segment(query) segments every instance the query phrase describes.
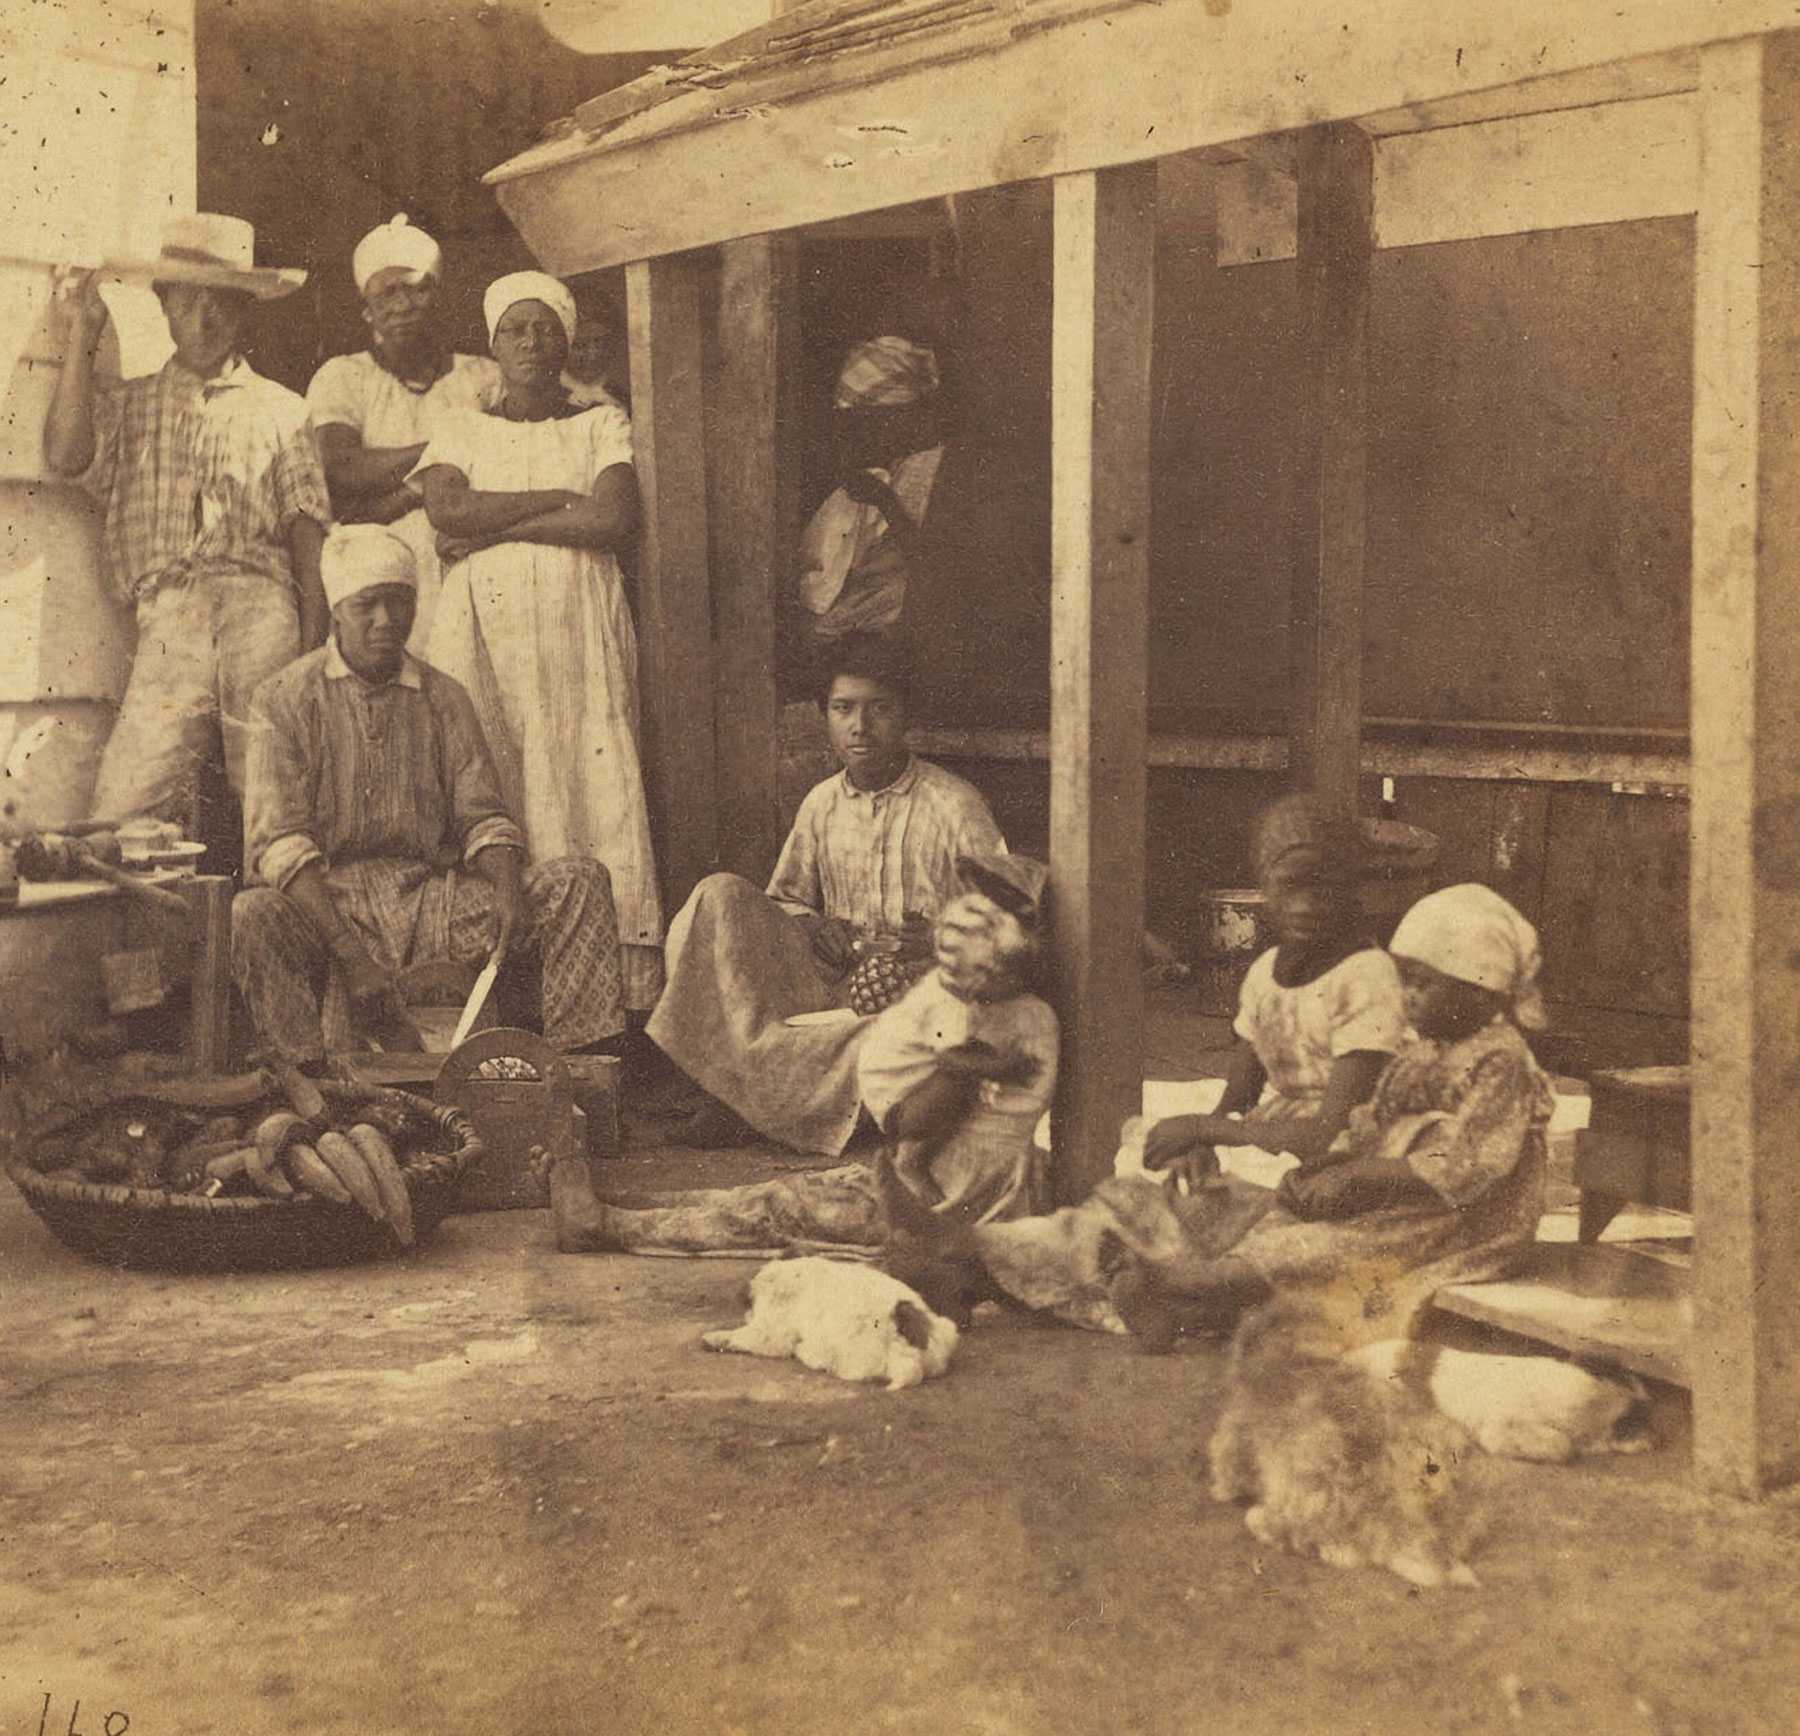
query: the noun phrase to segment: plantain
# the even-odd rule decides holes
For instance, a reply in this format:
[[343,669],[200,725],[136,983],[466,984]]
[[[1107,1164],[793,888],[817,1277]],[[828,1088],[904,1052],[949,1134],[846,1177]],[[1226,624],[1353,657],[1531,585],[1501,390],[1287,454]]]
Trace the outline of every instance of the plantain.
[[284,1161],[291,1179],[304,1191],[341,1205],[351,1205],[355,1203],[352,1195],[312,1146],[297,1140],[286,1146]]
[[355,1145],[342,1133],[329,1131],[319,1135],[315,1143],[317,1154],[351,1195],[356,1203],[377,1221],[388,1222],[380,1191],[364,1158]]
[[163,1171],[167,1184],[177,1189],[189,1189],[203,1178],[206,1164],[215,1158],[242,1150],[246,1143],[243,1137],[235,1135],[229,1138],[200,1135],[190,1140],[171,1153],[165,1162]]
[[274,1198],[293,1198],[294,1187],[278,1166],[285,1150],[310,1125],[298,1115],[288,1111],[277,1111],[264,1119],[256,1129],[251,1155],[247,1162],[247,1174],[259,1192]]
[[413,1215],[409,1191],[392,1147],[380,1130],[367,1123],[359,1123],[350,1128],[348,1138],[365,1161],[377,1185],[386,1214],[402,1246],[411,1246],[414,1241]]
[[271,1163],[278,1159],[287,1145],[307,1124],[303,1117],[289,1110],[279,1110],[265,1117],[254,1130],[254,1143]]

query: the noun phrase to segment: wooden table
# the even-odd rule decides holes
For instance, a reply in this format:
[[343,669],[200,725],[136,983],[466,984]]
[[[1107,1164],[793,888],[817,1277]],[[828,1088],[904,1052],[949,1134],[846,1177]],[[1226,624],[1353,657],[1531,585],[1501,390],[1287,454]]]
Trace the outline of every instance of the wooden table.
[[[231,1035],[230,911],[234,887],[230,877],[154,872],[143,876],[146,883],[178,892],[188,901],[189,915],[184,938],[189,948],[190,1016],[187,1049],[194,1071],[208,1075],[227,1072]],[[123,912],[144,907],[113,885],[95,880],[26,883],[21,886],[17,903],[2,914],[10,918],[48,918],[91,907],[97,922],[105,921],[108,940],[87,961],[42,948],[27,948],[24,958],[12,962],[12,969],[52,976],[75,969],[97,973],[100,951],[117,949],[126,937]],[[56,1035],[63,1036],[93,1010],[89,984],[58,980],[55,986],[61,1020]]]

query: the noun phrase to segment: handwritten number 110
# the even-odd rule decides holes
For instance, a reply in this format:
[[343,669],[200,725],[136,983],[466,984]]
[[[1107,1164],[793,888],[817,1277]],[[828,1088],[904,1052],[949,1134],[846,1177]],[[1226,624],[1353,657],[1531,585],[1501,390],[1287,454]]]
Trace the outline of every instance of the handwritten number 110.
[[[102,1727],[104,1736],[124,1736],[130,1725],[129,1716],[120,1710],[107,1713]],[[38,1736],[51,1736],[48,1720],[52,1696],[46,1692],[40,1718]],[[76,1727],[81,1702],[76,1700],[70,1715],[66,1736],[84,1736]]]

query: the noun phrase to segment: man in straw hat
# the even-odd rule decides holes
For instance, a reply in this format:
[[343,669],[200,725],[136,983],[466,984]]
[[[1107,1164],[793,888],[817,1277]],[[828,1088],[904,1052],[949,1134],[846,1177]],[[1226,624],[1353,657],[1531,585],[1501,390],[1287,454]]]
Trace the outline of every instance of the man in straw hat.
[[[75,284],[68,355],[49,410],[44,447],[52,470],[81,478],[103,511],[103,543],[114,587],[136,610],[139,639],[131,675],[98,775],[92,809],[109,819],[146,814],[191,821],[199,770],[219,729],[231,786],[242,794],[245,720],[254,688],[325,634],[326,610],[318,574],[319,548],[331,511],[302,399],[252,370],[239,351],[240,337],[252,302],[285,296],[304,283],[305,272],[254,266],[254,229],[240,218],[204,213],[169,220],[155,261],[108,264]],[[93,366],[108,314],[97,284],[103,276],[149,278],[162,304],[176,352],[158,373],[97,390]]]
[[525,867],[522,832],[502,805],[495,771],[468,695],[456,681],[406,653],[417,588],[411,547],[386,527],[337,527],[325,543],[321,568],[334,631],[324,646],[292,663],[258,692],[252,717],[246,809],[250,868],[260,882],[234,900],[233,973],[264,1045],[305,1070],[324,1061],[323,996],[332,967],[360,1023],[375,1030],[394,1022],[397,972],[413,965],[527,956],[540,964],[543,1034],[564,1051],[593,1050],[624,1030],[620,948],[607,870],[593,859],[564,858]]
[[317,370],[306,394],[336,512],[342,521],[391,524],[414,551],[420,581],[412,649],[423,654],[441,580],[439,560],[418,487],[408,482],[441,411],[482,409],[500,393],[499,371],[492,359],[451,352],[443,336],[439,297],[443,265],[439,244],[402,214],[366,233],[353,251],[351,268],[371,337],[367,350],[330,358]]

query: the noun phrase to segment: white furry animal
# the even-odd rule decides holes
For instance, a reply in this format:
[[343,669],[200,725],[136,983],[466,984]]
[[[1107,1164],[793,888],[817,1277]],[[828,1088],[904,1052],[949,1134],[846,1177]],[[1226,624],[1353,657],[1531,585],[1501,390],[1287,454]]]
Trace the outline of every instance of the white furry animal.
[[1211,1494],[1219,1502],[1248,1498],[1245,1525],[1258,1540],[1345,1567],[1379,1564],[1419,1587],[1479,1584],[1464,1557],[1476,1534],[1472,1510],[1458,1483],[1457,1464],[1469,1445],[1464,1432],[1403,1383],[1380,1378],[1346,1360],[1345,1333],[1316,1304],[1280,1299],[1249,1314],[1234,1338],[1227,1403],[1210,1442]]
[[792,1357],[806,1366],[851,1381],[884,1380],[890,1391],[912,1386],[946,1371],[958,1343],[957,1325],[930,1310],[915,1291],[872,1265],[820,1256],[775,1260],[761,1267],[748,1286],[748,1315],[742,1327],[705,1332],[702,1341],[708,1348],[774,1358]]
[[1390,1338],[1356,1350],[1345,1359],[1379,1379],[1405,1385],[1466,1429],[1485,1453],[1537,1462],[1567,1462],[1586,1453],[1645,1451],[1655,1443],[1644,1426],[1648,1395],[1641,1382],[1629,1374],[1609,1379],[1552,1356],[1483,1354]]

